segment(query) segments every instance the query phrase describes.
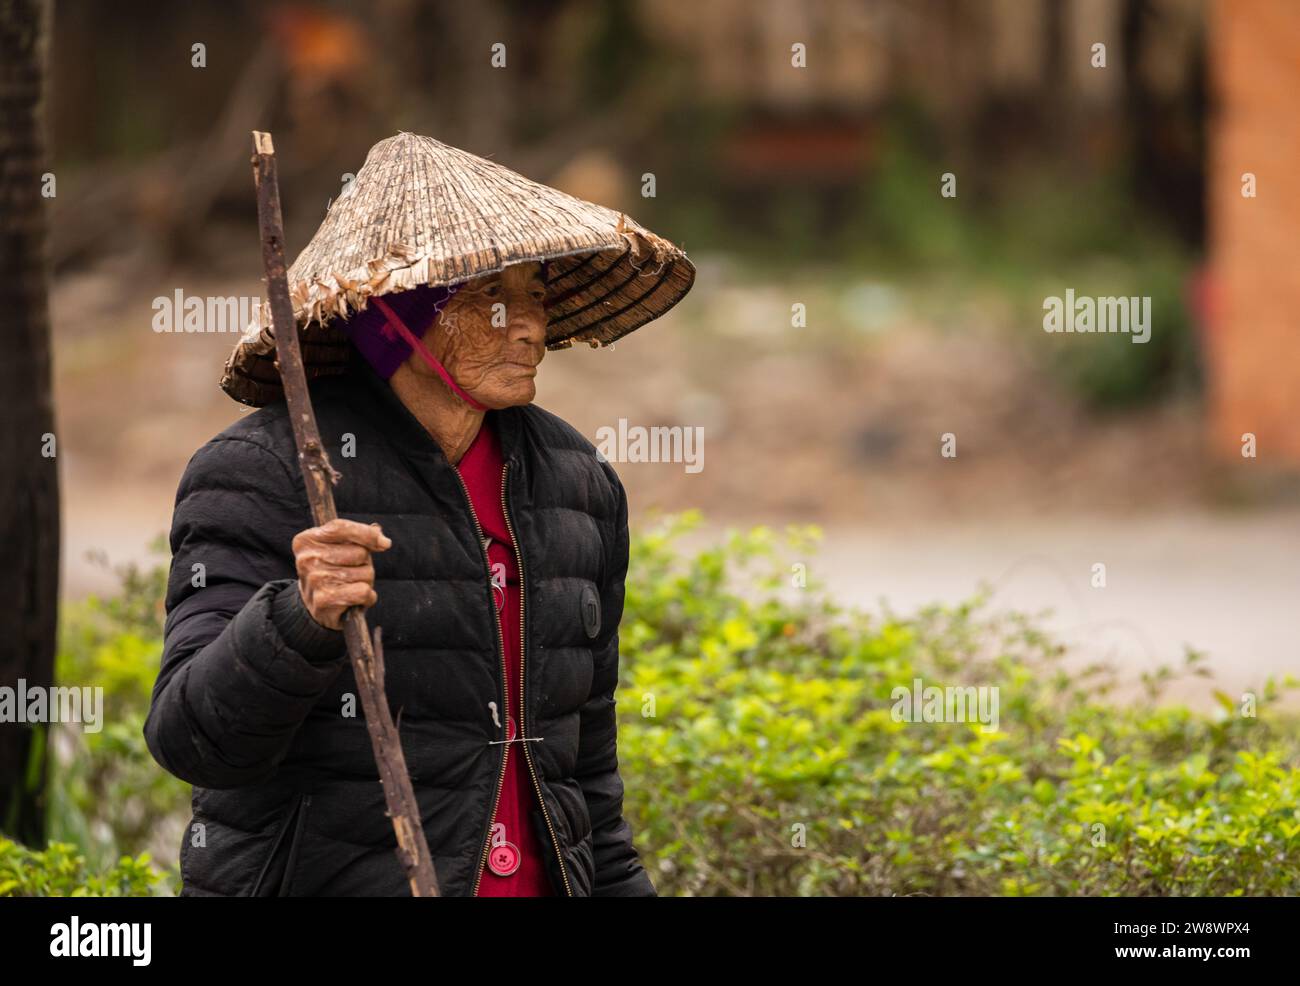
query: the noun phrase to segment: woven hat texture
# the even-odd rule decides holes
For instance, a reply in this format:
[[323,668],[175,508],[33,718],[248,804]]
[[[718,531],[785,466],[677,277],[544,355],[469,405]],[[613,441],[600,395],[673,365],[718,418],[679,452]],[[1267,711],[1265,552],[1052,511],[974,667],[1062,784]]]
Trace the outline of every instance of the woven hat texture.
[[[361,170],[331,206],[321,226],[288,271],[289,290],[309,378],[343,372],[352,356],[341,321],[366,308],[368,299],[421,287],[455,285],[524,261],[547,261],[547,349],[565,348],[579,342],[605,346],[665,313],[691,289],[696,270],[683,251],[622,214],[531,180],[499,164],[424,136],[403,132],[374,144]],[[265,303],[227,360],[221,386],[232,398],[257,407],[281,397],[269,307]]]

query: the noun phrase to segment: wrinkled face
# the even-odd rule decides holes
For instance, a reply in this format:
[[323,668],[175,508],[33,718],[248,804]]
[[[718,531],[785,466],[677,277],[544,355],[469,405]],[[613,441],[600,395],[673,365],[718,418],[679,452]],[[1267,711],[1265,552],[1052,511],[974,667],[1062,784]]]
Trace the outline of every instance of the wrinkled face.
[[[545,354],[546,316],[543,306],[546,291],[539,262],[510,265],[503,271],[479,277],[461,286],[447,302],[434,325],[426,332],[423,342],[443,364],[454,380],[480,403],[495,409],[530,403],[535,397],[537,367]],[[442,385],[435,372],[415,354],[407,362],[413,371],[432,385]]]

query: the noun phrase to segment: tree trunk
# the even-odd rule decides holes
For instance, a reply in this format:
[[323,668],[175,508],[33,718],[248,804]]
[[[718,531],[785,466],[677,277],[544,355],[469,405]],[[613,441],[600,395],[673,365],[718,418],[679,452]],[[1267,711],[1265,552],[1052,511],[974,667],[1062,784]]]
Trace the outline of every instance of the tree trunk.
[[[46,199],[42,193],[46,162],[44,123],[44,88],[49,12],[47,0],[0,0],[0,205],[0,393],[5,404],[0,419],[0,583],[0,687],[16,688],[23,678],[28,688],[52,686],[56,642],[59,547],[59,504],[51,381],[51,351],[47,302]],[[48,724],[27,724],[0,721],[0,832],[29,845],[44,846]]]

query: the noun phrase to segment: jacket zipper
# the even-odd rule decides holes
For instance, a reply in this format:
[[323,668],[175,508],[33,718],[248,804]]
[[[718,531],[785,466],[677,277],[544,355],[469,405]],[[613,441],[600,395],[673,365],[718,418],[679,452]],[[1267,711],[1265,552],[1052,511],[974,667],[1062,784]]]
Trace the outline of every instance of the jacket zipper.
[[290,893],[296,873],[298,855],[301,849],[304,828],[308,812],[312,802],[312,794],[304,794],[300,799],[298,815],[296,820],[285,871],[280,890],[278,896],[286,896]]
[[[491,847],[491,828],[496,815],[505,775],[505,769],[509,751],[508,746],[503,746],[503,754],[498,776],[491,810],[489,814],[483,839],[483,847],[470,897],[476,896]],[[453,469],[461,485],[478,537],[478,543],[483,556],[489,579],[489,603],[495,603],[491,596],[491,570],[490,561],[484,542],[484,533],[473,507],[468,489],[458,469]],[[503,703],[507,723],[509,714],[508,682],[504,648],[504,640],[499,617],[493,614],[497,631],[498,645],[502,673]]]
[[501,486],[501,499],[503,513],[514,550],[519,570],[520,586],[520,644],[521,666],[521,706],[518,731],[522,744],[526,761],[559,864],[567,897],[573,895],[555,832],[544,799],[525,736],[526,708],[526,644],[524,599],[525,595],[525,579],[522,552],[512,524],[507,499],[507,476],[509,465],[508,461],[503,467]]
[[[524,658],[526,642],[524,615],[524,578],[522,554],[510,518],[506,495],[506,480],[509,464],[505,463],[502,473],[502,509],[511,538],[520,574],[520,654],[524,672],[521,676],[521,705],[525,703],[525,686],[526,662]],[[554,831],[524,737],[524,713],[521,707],[518,725],[518,736],[523,742],[525,757],[559,864],[567,895],[573,895]],[[491,828],[496,815],[504,779],[509,750],[508,744],[504,749],[493,802],[484,837],[484,845],[477,868],[471,896],[476,896],[491,847]],[[476,514],[466,485],[458,470],[455,470],[470,509],[490,582],[491,578],[491,562],[483,545],[484,533]],[[503,633],[500,618],[493,620],[496,625],[501,663],[504,694],[503,701],[507,723],[509,718],[508,674],[505,661]]]

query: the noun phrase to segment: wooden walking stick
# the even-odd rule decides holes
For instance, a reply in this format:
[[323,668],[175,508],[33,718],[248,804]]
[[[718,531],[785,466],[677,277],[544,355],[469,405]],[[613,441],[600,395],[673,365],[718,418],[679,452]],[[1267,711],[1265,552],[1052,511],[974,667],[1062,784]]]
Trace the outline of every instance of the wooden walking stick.
[[[321,441],[309,395],[296,324],[289,295],[283,243],[283,230],[276,162],[271,134],[253,131],[253,164],[264,265],[276,346],[276,356],[313,518],[318,526],[338,517],[331,488],[340,477],[330,464]],[[392,718],[384,690],[384,671],[380,631],[376,628],[372,645],[363,608],[354,606],[344,614],[343,629],[387,805],[396,836],[398,858],[410,882],[413,897],[439,896],[438,886],[398,733]]]

